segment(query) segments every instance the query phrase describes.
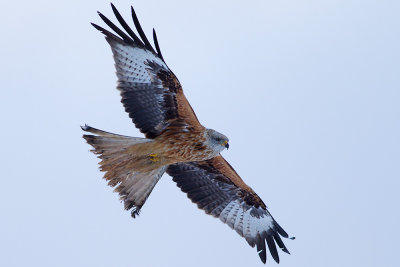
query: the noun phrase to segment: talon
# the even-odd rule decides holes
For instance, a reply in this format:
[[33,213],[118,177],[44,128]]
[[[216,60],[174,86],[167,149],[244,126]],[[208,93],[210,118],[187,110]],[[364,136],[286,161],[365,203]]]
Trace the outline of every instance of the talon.
[[154,162],[158,162],[160,160],[158,156],[158,154],[150,154],[149,157],[150,161]]

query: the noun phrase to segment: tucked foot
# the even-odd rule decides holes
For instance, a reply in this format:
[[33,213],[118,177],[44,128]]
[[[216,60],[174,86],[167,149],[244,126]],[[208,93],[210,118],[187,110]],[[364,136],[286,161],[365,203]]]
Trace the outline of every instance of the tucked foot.
[[149,157],[150,161],[154,162],[158,162],[160,159],[158,155],[159,154],[150,154]]

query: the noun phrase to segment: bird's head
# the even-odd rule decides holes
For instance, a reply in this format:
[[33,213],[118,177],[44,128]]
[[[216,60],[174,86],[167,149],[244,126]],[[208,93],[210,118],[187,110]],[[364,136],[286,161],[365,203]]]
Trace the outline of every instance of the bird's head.
[[218,154],[226,148],[227,150],[229,147],[229,139],[224,135],[212,129],[207,129],[206,132],[207,142],[212,148]]

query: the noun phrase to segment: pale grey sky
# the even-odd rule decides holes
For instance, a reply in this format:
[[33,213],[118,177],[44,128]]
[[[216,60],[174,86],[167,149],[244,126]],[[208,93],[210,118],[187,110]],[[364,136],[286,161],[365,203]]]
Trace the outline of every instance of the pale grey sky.
[[[134,5],[145,32],[150,38],[152,27],[156,28],[165,60],[181,81],[187,97],[204,125],[224,133],[230,138],[231,149],[222,153],[236,170],[267,204],[274,217],[289,234],[298,238],[285,242],[292,255],[281,254],[281,266],[311,267],[398,266],[397,255],[399,247],[400,129],[400,34],[399,1],[369,0],[318,0],[199,1],[119,1],[113,2],[127,19],[130,5]],[[101,34],[91,27],[89,22],[102,23],[96,11],[112,17],[109,1],[42,1],[4,1],[0,10],[0,29],[1,139],[2,185],[0,189],[0,266],[262,266],[256,251],[230,228],[199,210],[165,174],[146,203],[139,218],[133,220],[103,179],[97,165],[98,161],[82,138],[79,125],[86,123],[105,130],[127,135],[141,136],[123,110],[117,90],[111,51]],[[267,266],[277,266],[269,257]]]

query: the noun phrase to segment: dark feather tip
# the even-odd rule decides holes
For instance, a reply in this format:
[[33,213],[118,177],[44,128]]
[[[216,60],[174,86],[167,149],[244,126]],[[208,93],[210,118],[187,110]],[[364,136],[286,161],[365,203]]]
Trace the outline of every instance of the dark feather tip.
[[102,31],[103,28],[98,25],[94,23],[90,23],[93,27],[100,31]]
[[126,31],[136,44],[137,45],[143,47],[144,45],[142,42],[136,35],[123,18],[119,12],[113,4],[111,2],[112,11],[113,9],[114,14],[121,25]]
[[259,256],[261,260],[265,265],[266,263],[266,254],[265,250],[260,250],[262,251],[258,251]]
[[147,49],[155,54],[157,54],[156,53],[151,45],[148,40],[141,26],[137,16],[133,7],[131,5],[131,13],[134,24],[138,33],[141,38]]
[[159,57],[165,62],[164,60],[159,46],[157,37],[155,29],[153,27],[153,38],[156,49],[157,52]]

